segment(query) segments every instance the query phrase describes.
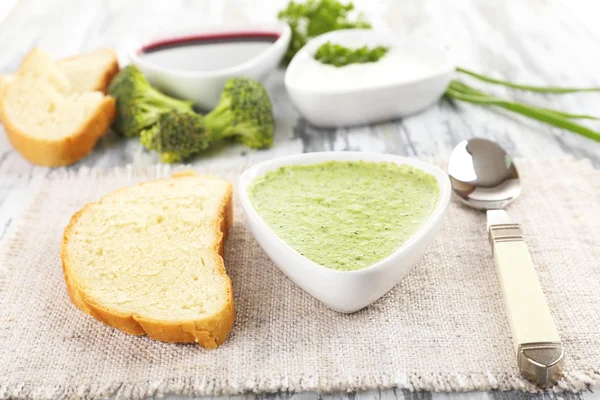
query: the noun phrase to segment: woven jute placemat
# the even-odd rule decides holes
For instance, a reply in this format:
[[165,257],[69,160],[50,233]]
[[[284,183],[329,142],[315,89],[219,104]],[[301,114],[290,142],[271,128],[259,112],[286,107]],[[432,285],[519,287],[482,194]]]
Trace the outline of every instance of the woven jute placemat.
[[[395,387],[413,390],[456,391],[500,389],[536,390],[518,374],[501,294],[486,234],[485,215],[452,201],[439,237],[405,279],[376,303],[350,316],[332,311],[297,287],[271,263],[245,226],[241,209],[236,205],[234,226],[225,250],[225,263],[234,286],[237,315],[234,329],[224,344],[215,350],[206,350],[194,344],[170,344],[125,334],[81,313],[71,304],[66,291],[59,254],[63,230],[74,211],[119,187],[170,175],[169,167],[144,169],[125,168],[104,170],[82,169],[78,172],[54,171],[44,179],[3,251],[0,266],[0,397],[57,398],[100,398],[114,393],[121,398],[139,398],[168,392],[189,395],[227,394],[251,391],[340,391]],[[566,159],[518,162],[523,182],[523,194],[509,209],[509,213],[520,220],[542,285],[566,350],[565,375],[553,391],[575,391],[600,382],[600,173],[585,162]],[[215,167],[207,172],[235,182],[245,166]]]

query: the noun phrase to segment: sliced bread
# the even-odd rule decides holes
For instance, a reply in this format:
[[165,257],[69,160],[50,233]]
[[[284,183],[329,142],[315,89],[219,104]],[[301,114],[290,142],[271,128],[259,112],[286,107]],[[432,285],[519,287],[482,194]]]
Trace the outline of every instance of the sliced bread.
[[43,80],[56,89],[59,94],[68,94],[72,92],[72,87],[67,77],[61,72],[49,53],[38,48],[33,48],[23,59],[16,74],[9,80],[7,88],[18,79],[26,76],[32,78]]
[[155,339],[168,342],[196,342],[205,348],[213,348],[222,343],[232,328],[235,315],[231,282],[225,270],[222,256],[223,244],[232,223],[232,187],[230,183],[219,179],[188,174],[180,174],[174,178],[148,182],[137,186],[120,189],[104,197],[98,202],[88,204],[73,216],[65,231],[61,255],[68,292],[73,302],[78,308],[100,320],[127,333],[138,335],[146,334]]
[[[112,49],[105,48],[56,61],[56,67],[67,79],[73,92],[79,92],[100,91],[106,94],[111,80],[119,72],[119,66],[116,54]],[[0,74],[0,97],[4,93],[4,89],[15,77],[11,74]]]
[[100,91],[105,94],[112,79],[119,71],[119,65],[115,51],[111,49],[106,48],[59,60],[56,63],[58,68],[67,78],[71,85],[74,92],[79,92]]
[[106,133],[115,116],[115,100],[99,91],[85,92],[73,92],[70,82],[60,71],[47,52],[35,48],[25,59],[17,72],[5,87],[0,106],[0,115],[9,139],[15,149],[31,162],[38,165],[53,167],[72,164],[87,155],[92,149],[98,138]]

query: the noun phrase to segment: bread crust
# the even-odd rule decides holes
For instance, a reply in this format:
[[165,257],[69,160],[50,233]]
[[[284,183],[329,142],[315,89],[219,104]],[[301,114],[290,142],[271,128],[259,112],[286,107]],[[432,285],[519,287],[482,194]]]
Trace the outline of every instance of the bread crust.
[[[73,229],[79,219],[90,207],[91,203],[84,206],[81,210],[74,214],[64,232],[61,254],[62,265],[68,293],[74,305],[84,312],[107,324],[127,333],[135,335],[147,335],[157,340],[167,342],[196,342],[202,347],[212,349],[223,343],[233,326],[235,314],[233,291],[231,280],[226,272],[223,257],[224,240],[228,235],[233,221],[232,208],[232,186],[229,182],[227,192],[220,209],[216,228],[220,230],[214,245],[214,257],[220,273],[226,279],[227,289],[227,301],[225,307],[215,314],[209,317],[196,320],[176,321],[164,321],[123,313],[100,304],[92,298],[87,295],[79,283],[75,280],[72,272],[73,262],[69,259],[67,248]],[[123,188],[103,197],[107,197],[127,188]],[[150,184],[149,181],[140,185]]]
[[[112,63],[108,69],[104,71],[104,75],[98,79],[96,86],[96,90],[101,91],[105,94],[109,93],[108,92],[108,88],[113,78],[117,75],[120,70],[119,64],[115,53],[115,58]],[[115,51],[111,50],[113,53]]]
[[97,140],[107,132],[116,115],[115,99],[107,95],[92,115],[72,135],[58,139],[53,139],[31,136],[19,128],[10,118],[3,105],[0,105],[0,116],[11,145],[30,162],[34,164],[49,167],[55,167],[73,164],[83,158],[91,152]]

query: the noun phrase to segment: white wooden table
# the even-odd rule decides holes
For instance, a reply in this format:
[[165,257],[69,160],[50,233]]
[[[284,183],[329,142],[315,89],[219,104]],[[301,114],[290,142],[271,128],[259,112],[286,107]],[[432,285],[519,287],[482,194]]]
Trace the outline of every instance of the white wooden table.
[[[568,86],[600,86],[600,30],[596,26],[600,6],[582,0],[566,3],[559,0],[498,1],[464,0],[449,2],[437,0],[356,0],[357,9],[365,10],[374,25],[448,46],[453,51],[457,65],[515,81]],[[251,151],[237,145],[210,154],[193,162],[198,166],[220,159],[257,161],[285,154],[324,150],[366,150],[421,157],[447,158],[453,146],[463,139],[478,136],[494,139],[515,156],[527,158],[571,155],[577,158],[588,158],[600,169],[600,144],[576,135],[497,111],[443,100],[427,111],[409,118],[376,125],[345,129],[315,129],[300,118],[288,100],[283,84],[283,71],[277,71],[266,82],[274,103],[277,123],[275,146],[269,151]],[[105,46],[117,48],[130,36],[143,37],[159,31],[221,22],[274,20],[277,10],[285,6],[286,0],[204,0],[136,1],[1,0],[0,5],[0,72],[14,71],[23,56],[35,45],[52,52],[57,58]],[[4,134],[0,134],[0,239],[7,238],[29,196],[32,176],[50,171],[29,164],[11,148]],[[314,393],[244,396],[251,397],[310,399],[320,398],[361,399],[365,398],[392,399],[560,399],[600,398],[591,388],[582,394],[536,395],[503,392],[455,394],[397,391],[373,391],[361,393],[320,396]],[[100,141],[91,155],[70,169],[86,166],[110,167],[127,165],[146,166],[157,163],[156,155],[145,151],[137,140],[124,141],[111,134]],[[600,114],[600,93],[550,96],[513,92],[497,87],[486,87],[497,94],[577,113]],[[600,123],[592,124],[593,129],[600,130]]]

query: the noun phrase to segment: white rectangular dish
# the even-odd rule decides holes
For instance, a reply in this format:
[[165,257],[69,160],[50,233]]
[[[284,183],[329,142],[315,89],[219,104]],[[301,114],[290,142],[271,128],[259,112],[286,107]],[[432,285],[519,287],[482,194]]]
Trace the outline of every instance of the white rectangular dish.
[[[314,297],[336,311],[347,313],[358,311],[377,300],[395,286],[409,271],[430,245],[441,228],[443,219],[451,194],[450,182],[445,172],[430,164],[414,159],[389,154],[362,152],[317,152],[281,157],[260,163],[243,172],[239,184],[239,195],[248,225],[259,244],[278,267],[283,272],[299,286]],[[373,162],[392,162],[400,165],[407,164],[419,169],[434,177],[439,187],[439,198],[435,208],[430,216],[413,236],[389,256],[369,267],[355,271],[340,271],[324,267],[306,258],[277,236],[254,208],[248,196],[248,189],[254,179],[283,166],[314,164],[329,161],[362,161]]]

